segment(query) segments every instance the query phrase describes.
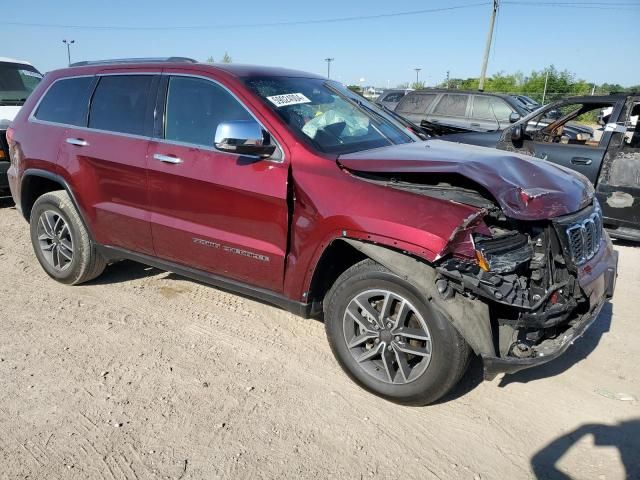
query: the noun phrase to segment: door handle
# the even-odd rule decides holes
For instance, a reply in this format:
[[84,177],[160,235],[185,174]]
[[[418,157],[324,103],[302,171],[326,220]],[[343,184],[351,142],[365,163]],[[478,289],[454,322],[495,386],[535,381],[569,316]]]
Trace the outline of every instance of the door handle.
[[480,124],[478,123],[470,123],[470,126],[475,127],[480,127]]
[[66,143],[77,146],[88,146],[89,144],[86,140],[78,138],[66,138]]
[[592,159],[584,157],[574,157],[571,159],[571,163],[575,165],[591,165],[592,163]]
[[154,154],[153,157],[154,159],[165,163],[178,164],[182,163],[182,159],[181,159],[177,157],[168,155],[160,154]]

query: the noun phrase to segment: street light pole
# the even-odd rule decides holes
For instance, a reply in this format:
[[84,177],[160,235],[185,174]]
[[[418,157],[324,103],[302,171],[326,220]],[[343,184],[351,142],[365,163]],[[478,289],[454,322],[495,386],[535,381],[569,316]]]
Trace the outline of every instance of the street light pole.
[[324,59],[327,63],[327,77],[329,80],[330,76],[330,66],[332,61],[334,61],[334,58],[332,58],[328,57]]
[[62,42],[66,45],[67,49],[68,62],[68,66],[70,66],[71,62],[70,57],[70,45],[75,43],[75,40],[71,40],[63,39]]
[[416,84],[420,83],[419,82],[419,72],[423,69],[419,68],[414,68],[414,69],[416,72]]

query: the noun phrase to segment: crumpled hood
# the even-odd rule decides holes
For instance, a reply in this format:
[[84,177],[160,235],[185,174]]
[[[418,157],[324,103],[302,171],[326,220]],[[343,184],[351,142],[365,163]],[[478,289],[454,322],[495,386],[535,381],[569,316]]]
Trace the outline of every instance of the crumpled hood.
[[541,220],[573,213],[588,205],[592,200],[594,193],[593,187],[587,178],[566,168],[529,156],[488,148],[436,140],[424,141],[385,147],[339,156],[337,162],[349,170],[365,172],[394,173],[434,173],[459,174],[479,184],[492,194],[506,215],[511,218],[523,220]]

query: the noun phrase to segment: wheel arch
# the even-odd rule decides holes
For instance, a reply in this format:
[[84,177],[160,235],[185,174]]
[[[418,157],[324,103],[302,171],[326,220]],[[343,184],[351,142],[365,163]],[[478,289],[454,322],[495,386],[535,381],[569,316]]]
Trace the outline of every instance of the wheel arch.
[[93,237],[84,213],[80,207],[71,188],[64,178],[50,171],[38,169],[27,169],[23,174],[20,187],[20,209],[23,216],[28,222],[30,219],[31,211],[36,200],[42,195],[53,191],[62,190],[66,191],[70,198],[91,238]]
[[[477,355],[495,356],[495,351],[488,305],[480,300],[472,300],[461,295],[446,299],[439,294],[435,285],[437,272],[430,263],[384,245],[375,244],[349,238],[337,238],[323,252],[311,284],[316,290],[310,289],[310,296],[315,295],[311,300],[316,304],[318,300],[318,295],[330,280],[332,282],[323,293],[321,299],[341,273],[359,261],[368,258],[382,265],[389,270],[415,286],[418,291],[433,303],[437,312],[455,327]],[[317,270],[323,268],[335,258],[329,248],[339,248],[344,253],[352,255],[347,262],[336,262],[337,267],[352,262],[337,274],[333,270],[329,276],[326,270]]]

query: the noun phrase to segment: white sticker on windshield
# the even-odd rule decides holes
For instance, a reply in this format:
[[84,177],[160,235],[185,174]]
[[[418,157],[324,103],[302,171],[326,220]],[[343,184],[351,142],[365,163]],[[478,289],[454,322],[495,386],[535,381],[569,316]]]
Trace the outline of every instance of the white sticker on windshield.
[[19,70],[19,72],[23,75],[42,79],[42,75],[37,72],[35,72],[27,70]]
[[286,94],[266,97],[267,99],[273,103],[276,107],[280,107],[298,104],[309,103],[312,101],[301,93],[289,93],[291,94]]

